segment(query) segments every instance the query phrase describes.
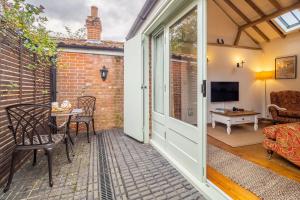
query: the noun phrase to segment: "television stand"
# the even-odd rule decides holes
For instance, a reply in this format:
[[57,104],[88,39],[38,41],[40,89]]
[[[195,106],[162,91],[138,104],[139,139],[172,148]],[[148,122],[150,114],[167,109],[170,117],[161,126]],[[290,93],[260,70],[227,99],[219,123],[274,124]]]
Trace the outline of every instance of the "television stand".
[[211,111],[212,123],[212,127],[215,128],[216,124],[216,122],[219,122],[224,124],[227,125],[227,134],[230,135],[231,133],[231,126],[234,125],[242,124],[253,123],[254,125],[254,131],[257,131],[258,129],[258,115],[261,114],[256,112],[250,111],[231,111],[223,112],[225,113],[215,111]]

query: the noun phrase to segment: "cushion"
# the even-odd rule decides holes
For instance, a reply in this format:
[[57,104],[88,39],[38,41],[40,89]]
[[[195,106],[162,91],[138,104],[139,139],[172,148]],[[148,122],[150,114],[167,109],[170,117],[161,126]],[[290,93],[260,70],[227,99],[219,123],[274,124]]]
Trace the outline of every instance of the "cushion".
[[71,121],[76,122],[83,122],[90,123],[88,122],[92,121],[92,117],[86,116],[78,116],[73,120]]
[[[48,144],[49,142],[49,135],[40,135],[40,141],[38,137],[38,136],[35,135],[33,138],[33,145]],[[53,143],[57,144],[58,143],[64,139],[64,134],[52,134],[52,139]],[[26,137],[25,141],[25,145],[32,145],[28,137],[27,139]]]

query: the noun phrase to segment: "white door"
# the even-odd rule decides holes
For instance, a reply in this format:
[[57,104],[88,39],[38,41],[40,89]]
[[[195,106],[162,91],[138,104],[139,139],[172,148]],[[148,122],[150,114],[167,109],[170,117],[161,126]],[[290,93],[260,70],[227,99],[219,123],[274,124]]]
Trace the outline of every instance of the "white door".
[[140,34],[137,34],[136,36],[125,43],[124,49],[124,132],[131,137],[139,141],[143,142],[144,140],[143,126],[144,121],[143,108],[143,103],[144,99],[143,97],[144,93],[143,76],[143,50],[141,45],[142,43],[142,38]]
[[153,87],[152,138],[151,142],[155,146],[168,157],[191,178],[201,182],[204,174],[203,163],[205,159],[203,156],[203,129],[204,123],[202,119],[204,111],[203,108],[203,96],[201,92],[201,86],[203,78],[203,68],[198,59],[199,55],[198,48],[199,44],[198,31],[198,9],[196,5],[192,5],[179,15],[164,28],[164,32],[161,32],[153,37],[153,68],[152,75]]

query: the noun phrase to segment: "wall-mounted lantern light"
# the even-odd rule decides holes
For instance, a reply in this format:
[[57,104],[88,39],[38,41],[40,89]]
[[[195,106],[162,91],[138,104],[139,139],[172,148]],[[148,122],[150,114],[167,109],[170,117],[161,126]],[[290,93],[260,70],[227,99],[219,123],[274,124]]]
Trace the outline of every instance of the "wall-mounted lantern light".
[[241,62],[237,62],[237,66],[236,64],[237,68],[243,68],[245,61],[242,60]]
[[101,78],[104,82],[107,78],[108,74],[108,70],[104,65],[101,70],[100,68],[100,72]]

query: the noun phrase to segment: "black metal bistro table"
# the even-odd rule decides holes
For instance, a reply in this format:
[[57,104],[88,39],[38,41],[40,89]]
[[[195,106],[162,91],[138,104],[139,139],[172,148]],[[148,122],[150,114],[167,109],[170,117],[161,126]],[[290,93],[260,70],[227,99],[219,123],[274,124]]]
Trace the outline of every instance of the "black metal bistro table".
[[53,112],[51,113],[51,117],[55,118],[55,119],[59,117],[61,118],[65,118],[66,126],[66,133],[72,145],[74,146],[74,142],[71,136],[70,131],[70,126],[71,120],[73,116],[76,116],[84,112],[83,111],[82,109],[73,109],[72,111],[68,112]]

